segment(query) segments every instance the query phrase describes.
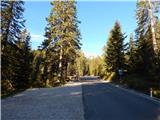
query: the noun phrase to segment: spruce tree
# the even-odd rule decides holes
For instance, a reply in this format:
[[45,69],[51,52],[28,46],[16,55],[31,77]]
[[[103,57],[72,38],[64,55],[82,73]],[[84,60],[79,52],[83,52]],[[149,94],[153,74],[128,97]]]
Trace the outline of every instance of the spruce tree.
[[157,74],[157,78],[159,81],[160,84],[160,76],[158,76],[160,73],[160,20],[159,20],[156,25],[156,37],[158,49],[157,57],[156,58],[156,62],[157,64],[155,66],[155,73]]
[[152,9],[153,13],[153,17],[152,20],[150,14],[149,10],[150,8],[148,4],[148,1],[138,1],[137,4],[136,12],[137,26],[136,33],[136,37],[138,48],[137,53],[139,53],[138,56],[140,61],[139,62],[139,72],[144,73],[149,73],[149,70],[153,68],[152,65],[156,55],[155,54],[153,42],[153,34],[156,34],[152,32],[152,28],[151,21],[154,19],[155,22],[157,20],[157,16],[156,16],[158,12],[157,9],[158,6],[157,1],[155,1],[151,3],[154,7]]
[[14,56],[15,54],[15,61],[14,66],[13,64],[14,70],[13,81],[15,88],[20,89],[24,89],[29,87],[31,83],[31,77],[32,65],[31,67],[32,63],[32,56],[30,42],[30,36],[26,29],[21,33],[19,40],[16,42],[17,50],[16,49]]
[[54,74],[52,70],[56,70],[54,69],[57,68],[56,71],[58,71],[57,76],[59,76],[61,82],[64,82],[65,79],[67,79],[67,74],[68,64],[74,62],[77,56],[78,51],[80,48],[80,43],[79,38],[80,40],[80,34],[78,29],[78,25],[79,21],[77,20],[76,11],[75,1],[54,1],[50,4],[54,6],[53,7],[51,11],[50,16],[47,18],[48,24],[46,28],[46,32],[45,35],[46,39],[42,44],[42,48],[46,50],[49,57],[49,65],[47,72],[48,71],[50,76],[54,76],[52,75]]
[[[159,20],[156,25],[156,37],[158,48],[158,52],[157,59],[159,62],[160,63],[160,20]],[[160,64],[158,65],[160,66]]]
[[44,87],[44,84],[42,80],[42,75],[43,73],[42,72],[44,64],[42,64],[44,60],[45,55],[43,54],[45,53],[39,50],[35,50],[33,51],[32,52],[33,56],[32,67],[31,80],[31,84],[32,82],[31,86],[36,87]]
[[158,46],[158,53],[160,53],[160,19],[159,19],[156,25],[156,38]]
[[129,47],[127,53],[126,54],[127,58],[127,62],[128,68],[129,73],[136,72],[137,68],[137,64],[139,59],[138,60],[137,53],[137,46],[135,41],[134,40],[133,34],[131,34],[130,37],[129,43]]
[[1,76],[2,82],[8,80],[9,80],[11,84],[13,80],[14,68],[15,56],[14,57],[17,47],[15,44],[15,43],[19,38],[19,36],[21,32],[24,27],[24,22],[25,22],[23,18],[23,14],[24,10],[23,6],[24,2],[19,0],[20,1],[7,1],[3,0],[2,2],[1,0],[1,54],[2,60],[1,64],[2,64],[1,70],[2,72]]
[[106,68],[108,72],[115,72],[117,73],[119,69],[124,69],[124,40],[125,38],[121,30],[121,29],[120,25],[118,21],[116,21],[114,26],[110,33],[110,35],[107,42],[106,47],[104,49],[104,53],[105,51],[104,55],[105,59]]

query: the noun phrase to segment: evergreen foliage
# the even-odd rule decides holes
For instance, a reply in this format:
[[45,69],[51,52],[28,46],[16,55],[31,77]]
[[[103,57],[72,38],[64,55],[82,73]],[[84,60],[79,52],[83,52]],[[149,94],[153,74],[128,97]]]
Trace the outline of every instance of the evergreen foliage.
[[15,42],[19,39],[19,36],[24,26],[24,22],[23,15],[24,10],[23,6],[24,2],[22,1],[1,1],[1,47],[2,65],[2,75],[1,73],[2,80],[12,80],[13,73],[13,69],[12,67],[14,63],[13,64],[14,57],[13,53],[16,48]]
[[20,89],[28,88],[30,86],[31,80],[31,74],[30,74],[32,70],[32,58],[33,58],[32,56],[30,42],[30,36],[26,29],[21,33],[19,40],[16,43],[17,48],[15,52],[15,53],[14,57],[15,55],[14,63],[13,68],[14,66],[13,84],[14,84],[15,88]]
[[[50,15],[47,19],[48,24],[46,28],[46,32],[45,35],[46,39],[45,40],[42,44],[42,50],[43,48],[46,52],[46,60],[44,64],[44,67],[47,72],[48,70],[48,76],[47,74],[46,78],[50,78],[50,80],[55,77],[55,79],[59,79],[61,83],[65,82],[65,81],[67,78],[68,69],[68,65],[74,63],[74,62],[78,56],[78,54],[77,54],[80,49],[80,34],[78,29],[78,25],[79,21],[77,20],[76,11],[75,1],[54,1],[50,3],[53,7],[51,11]],[[46,66],[47,64],[47,68]]]
[[[13,77],[15,72],[14,69],[15,54],[17,47],[15,44],[15,43],[19,38],[19,34],[20,36],[21,31],[24,26],[23,11],[24,11],[23,4],[25,4],[21,1],[1,1],[1,54],[2,60],[1,65],[2,63],[1,71],[2,71],[1,75],[2,85],[8,85],[11,87],[9,88],[5,86],[2,86],[2,94],[3,92],[3,91],[7,91],[7,89],[13,88]],[[9,84],[4,84],[7,83]]]
[[[23,17],[24,7],[23,8],[24,2],[20,0],[18,1],[10,1],[2,0],[1,3],[1,70],[1,82],[2,94],[6,94],[17,90],[26,89],[30,87],[50,87],[65,83],[67,81],[73,79],[78,79],[79,76],[91,75],[104,77],[111,80],[118,80],[118,70],[122,69],[124,73],[121,83],[133,88],[148,91],[150,87],[159,88],[160,78],[160,21],[158,17],[160,1],[151,1],[152,7],[149,5],[148,1],[137,1],[136,12],[137,27],[135,31],[135,37],[131,33],[128,44],[124,44],[124,41],[126,37],[122,32],[120,22],[116,21],[110,33],[106,44],[104,48],[104,55],[95,57],[85,57],[84,53],[80,51],[81,47],[80,38],[81,40],[80,32],[78,26],[79,22],[77,16],[76,1],[51,1],[52,8],[50,14],[47,19],[47,25],[45,29],[45,38],[41,46],[36,50],[31,50],[30,40],[31,36],[24,25],[25,21]],[[154,36],[155,36],[157,48],[155,51]],[[152,10],[153,18],[150,13],[150,10]],[[154,26],[150,23],[154,22]],[[126,49],[126,45],[129,47]]]
[[107,43],[107,44],[104,49],[105,53],[104,52],[105,60],[106,70],[109,72],[115,72],[117,73],[119,69],[124,69],[125,65],[124,64],[124,52],[125,48],[124,41],[125,38],[123,33],[122,33],[120,25],[118,21],[116,21],[114,26],[110,33]]

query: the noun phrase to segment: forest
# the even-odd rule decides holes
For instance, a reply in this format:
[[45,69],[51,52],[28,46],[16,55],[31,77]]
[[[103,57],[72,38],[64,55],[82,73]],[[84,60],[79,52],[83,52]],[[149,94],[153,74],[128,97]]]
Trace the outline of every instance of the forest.
[[[53,87],[62,85],[69,81],[75,80],[79,76],[99,76],[103,79],[137,90],[148,93],[151,88],[154,89],[154,96],[160,96],[160,20],[159,16],[160,5],[160,1],[154,1],[150,3],[147,1],[137,1],[136,6],[135,14],[137,26],[134,32],[130,34],[129,42],[125,42],[127,35],[122,32],[120,21],[117,20],[110,31],[109,35],[106,39],[106,43],[103,49],[103,55],[95,57],[86,57],[81,49],[82,45],[81,40],[81,34],[78,25],[84,21],[79,21],[77,17],[76,1],[52,1],[51,4],[52,8],[48,17],[44,35],[45,38],[37,50],[32,50],[31,45],[31,38],[30,33],[25,25],[25,19],[23,15],[25,9],[24,6],[25,2],[20,0],[18,1],[5,1],[1,1],[1,96],[5,96],[20,91],[30,88],[41,87]],[[119,77],[119,69],[123,70],[123,74],[121,78]]]

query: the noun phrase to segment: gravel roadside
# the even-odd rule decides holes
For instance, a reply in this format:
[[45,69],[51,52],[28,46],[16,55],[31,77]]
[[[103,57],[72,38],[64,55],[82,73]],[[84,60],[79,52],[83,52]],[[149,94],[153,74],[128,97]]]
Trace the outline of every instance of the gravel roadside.
[[83,106],[82,97],[82,90],[80,81],[75,83],[70,83],[66,85],[61,87],[49,88],[40,88],[29,89],[23,92],[12,97],[9,97],[1,101],[1,119],[4,120],[84,120]]

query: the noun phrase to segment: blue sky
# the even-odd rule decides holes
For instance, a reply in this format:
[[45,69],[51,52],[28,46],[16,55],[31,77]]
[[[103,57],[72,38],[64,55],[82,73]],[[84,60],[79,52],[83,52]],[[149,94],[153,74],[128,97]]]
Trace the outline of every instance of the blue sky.
[[[81,39],[82,46],[82,50],[85,54],[87,56],[92,56],[101,55],[103,51],[102,49],[103,47],[106,43],[109,33],[109,32],[113,26],[116,20],[120,21],[122,29],[122,31],[128,35],[128,36],[135,30],[136,26],[135,14],[136,2],[134,1],[130,2],[124,1],[113,1],[115,2],[108,1],[110,2],[102,1],[101,2],[95,1],[90,2],[82,1],[78,1],[77,4],[77,14],[78,18],[81,22],[81,24],[79,24],[79,28],[81,33],[82,41]],[[47,24],[46,19],[48,16],[51,10],[51,6],[49,1],[26,1],[25,4],[25,11],[24,16],[27,21],[26,20],[26,25],[31,35],[32,48],[35,49],[39,46],[44,39],[43,35],[45,31],[44,30]],[[128,38],[125,40],[128,41]]]

